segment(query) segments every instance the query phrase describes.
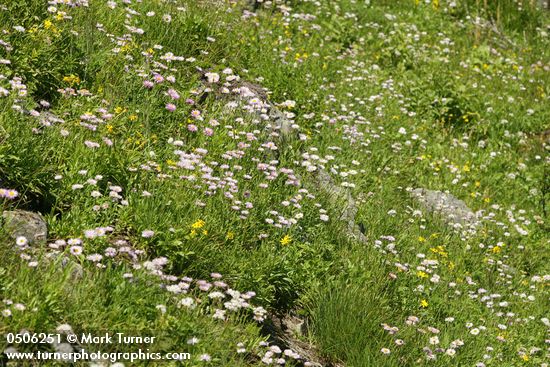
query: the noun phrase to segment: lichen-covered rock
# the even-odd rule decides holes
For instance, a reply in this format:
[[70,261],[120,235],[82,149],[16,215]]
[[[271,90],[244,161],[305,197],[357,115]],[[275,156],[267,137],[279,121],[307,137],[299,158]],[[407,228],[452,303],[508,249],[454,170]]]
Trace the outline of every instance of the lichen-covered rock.
[[199,68],[198,70],[201,75],[202,84],[199,90],[199,103],[203,103],[208,96],[212,96],[217,100],[225,102],[224,111],[230,113],[238,109],[250,115],[268,131],[277,141],[287,143],[297,139],[299,130],[298,126],[295,122],[293,113],[280,108],[268,99],[269,91],[265,88],[258,84],[243,80],[238,75],[231,75],[231,81],[226,81],[222,84],[218,82],[211,82],[208,76],[219,75]]
[[283,325],[287,331],[295,336],[302,337],[306,336],[307,332],[305,320],[299,317],[291,315],[286,315],[288,316],[283,317],[281,321]]
[[76,281],[77,280],[82,279],[84,276],[84,270],[82,266],[78,263],[74,261],[69,260],[65,257],[62,263],[64,268],[68,268],[70,269],[70,273],[71,279]]
[[46,259],[52,262],[56,262],[60,264],[63,269],[67,269],[70,274],[70,279],[75,281],[83,278],[84,274],[84,270],[81,264],[77,262],[72,258],[66,256],[60,252],[55,251],[46,255]]
[[349,191],[349,190],[337,185],[332,178],[329,173],[322,169],[317,169],[315,172],[315,178],[317,185],[324,193],[328,195],[329,199],[335,207],[342,206],[342,211],[340,217],[341,220],[347,223],[347,235],[361,242],[367,242],[367,239],[360,227],[356,222],[355,219],[358,209],[356,201]]
[[289,349],[299,354],[301,361],[306,362],[304,365],[314,367],[321,367],[329,364],[325,361],[317,347],[304,339],[305,333],[305,321],[295,316],[286,316],[281,318],[273,314],[268,317],[268,321],[263,324],[263,331],[269,335],[272,343],[282,348]]
[[231,101],[225,107],[230,109],[238,107],[265,122],[265,127],[281,141],[291,141],[297,139],[298,130],[295,129],[297,126],[292,118],[293,114],[286,111],[282,111],[274,104],[269,101],[266,90],[260,86],[246,81],[240,81],[232,86],[230,90],[231,92],[228,96]]
[[427,211],[435,214],[441,217],[443,221],[455,228],[475,227],[480,223],[475,213],[461,200],[450,194],[439,191],[418,188],[411,191],[411,193],[413,198],[417,200]]
[[4,211],[2,215],[3,221],[3,227],[7,234],[14,239],[21,236],[25,237],[31,245],[45,244],[47,237],[47,224],[41,215],[37,213],[21,210],[14,210],[12,211]]

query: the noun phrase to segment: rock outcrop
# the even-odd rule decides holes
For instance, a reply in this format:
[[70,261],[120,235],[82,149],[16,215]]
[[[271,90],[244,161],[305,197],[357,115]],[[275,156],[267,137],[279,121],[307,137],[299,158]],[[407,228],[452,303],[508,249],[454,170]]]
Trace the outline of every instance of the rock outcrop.
[[471,229],[477,227],[479,223],[479,221],[475,213],[461,200],[451,194],[433,190],[429,190],[424,188],[418,188],[411,191],[412,196],[425,210],[438,216],[446,223],[456,229]]
[[7,234],[15,240],[17,237],[25,237],[30,245],[40,245],[46,243],[47,235],[47,225],[42,216],[38,213],[21,210],[13,210],[11,211],[4,211],[2,215],[3,219],[3,227]]

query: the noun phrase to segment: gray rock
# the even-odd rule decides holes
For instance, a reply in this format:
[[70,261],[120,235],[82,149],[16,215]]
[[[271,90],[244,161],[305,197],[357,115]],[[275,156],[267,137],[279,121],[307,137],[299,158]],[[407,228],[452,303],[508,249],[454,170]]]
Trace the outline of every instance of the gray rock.
[[49,253],[44,257],[49,261],[58,263],[62,269],[67,269],[67,271],[70,275],[70,280],[76,281],[82,279],[84,275],[84,270],[81,264],[75,261],[71,258],[58,251],[54,251]]
[[306,336],[307,332],[305,320],[302,319],[296,316],[291,315],[287,315],[282,318],[281,322],[285,329],[293,335],[295,336],[302,337]]
[[275,105],[269,101],[266,90],[258,85],[245,81],[240,83],[238,87],[233,89],[237,94],[237,99],[240,103],[245,105],[245,109],[259,117],[267,120],[267,128],[273,132],[276,132],[280,141],[291,141],[297,138],[297,132],[292,128],[293,120],[289,119],[286,114]]
[[420,188],[416,188],[411,193],[413,198],[427,211],[441,217],[444,222],[454,227],[454,228],[475,227],[480,223],[476,215],[463,201],[448,193]]
[[78,280],[82,279],[84,276],[84,271],[82,265],[79,264],[74,261],[69,260],[64,262],[63,266],[66,268],[67,267],[70,269],[71,279],[75,281]]
[[21,210],[15,210],[11,211],[4,211],[2,215],[4,221],[3,226],[8,235],[14,239],[20,236],[26,237],[30,244],[38,245],[41,244],[45,244],[47,237],[47,224],[41,215],[37,213]]
[[332,178],[329,173],[322,169],[319,169],[314,172],[316,182],[319,188],[328,195],[329,199],[335,207],[342,206],[342,211],[340,217],[341,220],[347,223],[347,235],[361,242],[367,242],[367,239],[356,222],[355,219],[358,209],[356,201],[349,191],[349,190],[337,185]]
[[291,141],[296,139],[297,135],[292,126],[293,124],[292,120],[288,119],[286,115],[282,112],[274,105],[270,104],[269,111],[270,125],[271,129],[277,131],[282,141]]
[[270,133],[274,133],[278,141],[286,143],[298,139],[298,130],[293,127],[294,121],[283,111],[270,101],[268,97],[270,91],[260,85],[238,78],[234,81],[226,83],[222,86],[230,92],[221,93],[221,87],[207,82],[205,75],[208,70],[198,69],[202,77],[202,85],[200,89],[204,91],[198,101],[204,101],[209,94],[219,101],[225,101],[224,112],[230,113],[238,109],[246,111],[255,118],[263,122],[266,130]]
[[307,362],[307,365],[313,367],[321,367],[329,365],[324,359],[316,346],[312,344],[304,338],[306,333],[305,326],[305,321],[295,316],[286,316],[282,319],[272,313],[269,317],[270,322],[264,324],[264,332],[267,332],[271,338],[271,342],[283,349],[289,349],[300,355],[300,362]]

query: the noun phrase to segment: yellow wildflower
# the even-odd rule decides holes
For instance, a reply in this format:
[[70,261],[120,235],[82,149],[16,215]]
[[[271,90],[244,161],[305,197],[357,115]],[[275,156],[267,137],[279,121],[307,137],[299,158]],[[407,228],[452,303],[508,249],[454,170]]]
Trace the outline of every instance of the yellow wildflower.
[[120,52],[123,53],[130,51],[132,49],[132,45],[131,44],[127,44],[125,45],[120,48]]
[[203,227],[204,227],[205,223],[206,222],[200,219],[196,221],[190,226],[194,229],[199,229]]
[[426,308],[427,308],[429,304],[424,298],[420,303],[421,307]]
[[426,272],[421,271],[417,271],[416,275],[421,278],[428,278],[428,274],[424,273]]
[[73,74],[70,74],[70,75],[63,77],[63,81],[68,83],[72,85],[73,84],[80,84],[81,81],[79,77]]
[[287,235],[285,235],[280,241],[281,245],[288,245],[292,240],[291,236]]

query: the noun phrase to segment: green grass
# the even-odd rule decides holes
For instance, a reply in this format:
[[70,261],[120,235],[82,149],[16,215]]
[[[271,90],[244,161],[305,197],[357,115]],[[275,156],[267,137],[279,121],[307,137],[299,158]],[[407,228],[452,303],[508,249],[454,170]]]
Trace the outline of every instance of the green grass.
[[[86,266],[81,276],[74,264],[62,267],[60,260],[51,260],[33,269],[8,253],[0,273],[0,284],[3,295],[8,295],[14,304],[23,303],[26,309],[20,310],[5,303],[4,307],[14,310],[12,316],[4,319],[0,329],[3,335],[25,331],[36,333],[55,333],[56,328],[65,324],[69,324],[76,335],[89,334],[96,336],[121,333],[127,336],[155,336],[157,341],[150,344],[140,343],[131,345],[102,343],[82,343],[78,345],[89,352],[115,353],[134,352],[141,348],[144,353],[191,353],[195,364],[202,353],[210,353],[212,365],[254,365],[252,354],[244,354],[239,358],[235,352],[237,343],[243,342],[250,353],[254,353],[260,340],[257,328],[252,325],[247,325],[237,319],[221,323],[210,317],[216,306],[215,302],[209,305],[207,299],[202,299],[205,304],[194,309],[178,306],[177,299],[166,294],[158,282],[145,274],[137,274],[128,282],[122,275],[133,271],[128,267],[112,264],[101,270]],[[28,344],[16,346],[18,351],[54,351],[47,345]],[[200,339],[197,345],[188,345],[187,341],[193,337]],[[133,363],[152,364],[150,360],[141,360]],[[47,365],[47,362],[33,361],[34,365]],[[215,355],[209,347],[213,345],[217,346]],[[164,312],[156,306],[164,306]],[[81,362],[76,365],[88,365]],[[164,362],[168,365],[175,362]]]
[[[504,1],[275,1],[250,14],[245,1],[153,1],[135,2],[73,1],[76,6],[53,5],[32,0],[8,2],[0,13],[1,40],[0,63],[0,111],[0,187],[17,190],[16,200],[2,199],[2,208],[38,211],[48,220],[49,242],[81,238],[83,254],[73,255],[70,245],[17,249],[12,238],[3,235],[0,263],[0,298],[26,305],[20,312],[8,302],[1,305],[13,315],[0,318],[0,332],[50,332],[65,322],[80,332],[121,331],[170,337],[154,347],[162,351],[191,351],[194,367],[203,353],[210,354],[214,366],[261,365],[267,349],[258,343],[268,338],[253,319],[253,307],[262,307],[273,313],[296,312],[308,320],[309,334],[304,336],[328,360],[351,367],[411,365],[464,366],[541,366],[547,357],[548,255],[549,178],[548,174],[549,82],[549,15],[527,2]],[[175,307],[184,296],[167,291],[185,276],[212,281],[210,273],[220,273],[231,289],[256,292],[250,304],[222,321],[210,317],[225,305],[211,301],[194,281],[189,294],[203,302],[193,310]],[[459,233],[423,209],[409,195],[411,187],[449,191],[483,217],[476,233]],[[273,135],[260,114],[226,106],[236,98],[234,77],[267,88],[268,100],[291,118],[301,139],[281,139]],[[339,219],[345,205],[318,188],[308,166],[329,171],[336,185],[347,186],[359,205],[356,220],[365,229],[366,244],[347,236],[346,224]],[[45,258],[54,253],[82,264],[84,277],[72,280],[69,270]],[[214,92],[205,94],[200,71],[219,74],[221,81],[208,85]],[[169,260],[156,277],[143,269],[155,257]],[[244,343],[247,353],[237,353],[236,339]],[[193,335],[202,340],[196,347],[186,343]],[[99,267],[88,256],[102,254]],[[50,112],[60,120],[41,122]],[[170,88],[178,92],[179,100],[168,96]],[[156,307],[160,303],[168,308],[163,316]],[[168,102],[177,106],[173,113],[166,109]],[[89,232],[107,228],[106,233]]]

